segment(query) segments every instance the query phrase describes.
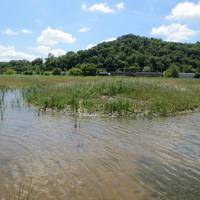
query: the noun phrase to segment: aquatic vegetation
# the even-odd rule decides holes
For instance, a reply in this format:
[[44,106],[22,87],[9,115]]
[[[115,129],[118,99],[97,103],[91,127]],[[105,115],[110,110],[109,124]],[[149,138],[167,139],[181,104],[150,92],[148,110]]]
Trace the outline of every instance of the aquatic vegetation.
[[21,185],[18,189],[14,194],[14,200],[35,200],[34,193],[32,185],[27,185],[29,186],[25,185]]
[[[200,108],[200,81],[198,80],[171,79],[157,78],[139,78],[105,77],[106,78],[98,77],[48,77],[38,76],[26,77],[22,76],[8,77],[4,76],[3,79],[7,81],[2,82],[8,87],[19,87],[23,88],[23,95],[27,102],[44,110],[50,109],[71,111],[73,114],[82,113],[97,113],[116,116],[142,116],[146,117],[159,116],[166,116],[180,112],[191,110],[195,110]],[[0,86],[2,83],[0,80]]]

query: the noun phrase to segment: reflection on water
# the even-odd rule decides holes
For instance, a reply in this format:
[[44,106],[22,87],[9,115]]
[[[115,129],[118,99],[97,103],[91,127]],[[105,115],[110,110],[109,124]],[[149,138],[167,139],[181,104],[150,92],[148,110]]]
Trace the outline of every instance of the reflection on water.
[[0,119],[3,120],[3,116],[5,109],[5,100],[4,102],[5,91],[4,91],[0,89]]
[[40,114],[39,117],[35,109],[25,107],[19,91],[15,92],[7,92],[4,96],[4,100],[6,104],[3,120],[0,123],[0,199],[13,199],[13,194],[18,186],[31,181],[35,192],[35,197],[39,200],[55,199],[62,200],[80,200],[84,199],[91,200],[144,200],[148,199],[197,200],[200,194],[200,114],[196,114],[156,120],[121,120],[106,118],[79,118],[80,126],[74,127],[74,121],[73,117],[56,114]]

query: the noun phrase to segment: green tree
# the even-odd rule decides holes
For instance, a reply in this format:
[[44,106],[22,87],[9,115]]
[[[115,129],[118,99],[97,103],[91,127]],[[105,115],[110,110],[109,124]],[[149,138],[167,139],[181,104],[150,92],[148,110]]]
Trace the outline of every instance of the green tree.
[[143,70],[145,72],[151,72],[151,67],[145,66]]
[[54,69],[52,74],[56,76],[60,76],[62,73],[61,69],[60,68],[56,68]]
[[164,77],[171,78],[178,78],[179,77],[179,73],[176,65],[171,65],[173,66],[169,66],[171,67],[164,72]]
[[182,68],[182,72],[186,73],[190,73],[194,72],[194,70],[191,65],[184,65]]
[[82,75],[82,70],[80,68],[74,67],[76,68],[73,68],[69,70],[68,75],[73,76],[78,76]]
[[35,73],[31,70],[27,70],[22,74],[27,75],[33,75]]
[[82,70],[82,75],[85,76],[95,76],[97,71],[97,69],[96,65],[92,64],[83,64],[80,66],[81,72]]
[[129,70],[132,72],[139,72],[140,70],[140,68],[138,64],[136,62],[136,64],[130,67]]
[[5,72],[6,75],[12,75],[16,74],[16,71],[13,69],[7,69]]
[[38,66],[42,67],[43,63],[43,59],[41,58],[37,58],[31,62],[33,66]]

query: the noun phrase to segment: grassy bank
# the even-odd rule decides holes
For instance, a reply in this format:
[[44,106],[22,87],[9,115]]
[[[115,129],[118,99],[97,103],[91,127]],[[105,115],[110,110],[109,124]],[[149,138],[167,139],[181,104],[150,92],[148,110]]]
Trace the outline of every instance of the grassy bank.
[[0,87],[19,88],[23,88],[23,93],[25,98],[29,103],[42,109],[69,110],[78,113],[87,113],[92,114],[96,113],[117,116],[139,116],[143,117],[162,116],[166,116],[180,112],[198,109],[200,108],[200,80],[194,80],[169,79],[145,78],[119,78],[109,77],[105,78],[99,77],[81,77],[77,78],[69,77],[61,77],[23,76],[0,76]]

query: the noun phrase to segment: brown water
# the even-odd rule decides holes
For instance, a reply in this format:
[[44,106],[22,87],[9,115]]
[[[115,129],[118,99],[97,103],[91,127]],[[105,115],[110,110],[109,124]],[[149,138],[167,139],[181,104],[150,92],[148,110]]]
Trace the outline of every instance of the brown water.
[[35,198],[39,200],[53,199],[58,200],[154,200],[196,200],[200,198],[200,113],[170,118],[151,120],[134,120],[128,119],[120,120],[108,118],[90,117],[83,117],[78,119],[78,128],[74,127],[75,118],[58,114],[42,114],[38,115],[36,109],[27,107],[23,105],[20,92],[7,92],[5,95],[5,110],[2,115],[0,123],[0,200],[11,200],[18,187],[32,184]]

